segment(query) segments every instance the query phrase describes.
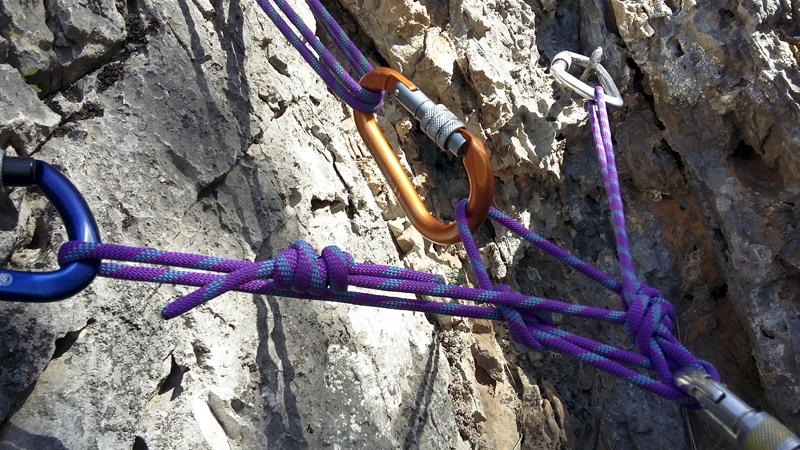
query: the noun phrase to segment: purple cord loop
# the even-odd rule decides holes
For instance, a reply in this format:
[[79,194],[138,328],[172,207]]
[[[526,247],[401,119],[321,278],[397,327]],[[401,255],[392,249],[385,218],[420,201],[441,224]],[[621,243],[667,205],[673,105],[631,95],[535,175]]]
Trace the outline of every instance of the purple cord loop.
[[[535,350],[549,349],[567,354],[580,361],[620,377],[641,388],[672,400],[687,408],[698,408],[697,402],[674,386],[672,373],[687,365],[706,372],[718,381],[720,376],[710,363],[697,359],[673,336],[675,310],[659,291],[637,282],[628,245],[619,186],[602,90],[599,86],[596,94],[597,102],[590,102],[590,116],[610,206],[622,276],[621,282],[609,277],[534,233],[495,208],[490,208],[489,217],[565,264],[621,296],[623,312],[522,295],[503,285],[493,286],[466,221],[466,199],[456,206],[457,225],[480,289],[447,285],[438,276],[402,268],[356,263],[350,255],[335,247],[326,247],[319,255],[308,243],[299,241],[272,260],[250,262],[140,248],[71,241],[64,244],[59,251],[59,264],[80,260],[101,259],[163,265],[217,272],[223,275],[108,263],[101,264],[99,275],[110,278],[197,286],[197,290],[168,304],[161,312],[165,319],[176,317],[228,291],[309,299],[474,318],[505,321],[513,339]],[[630,340],[635,343],[638,354],[558,329],[550,315],[555,313],[623,325]],[[349,286],[385,291],[474,301],[478,306],[389,296],[348,290]],[[652,370],[658,375],[659,382],[637,371]]]
[[[637,282],[626,233],[623,206],[619,187],[612,142],[602,87],[597,85],[595,93],[597,101],[589,101],[589,115],[612,218],[622,276],[622,283],[608,277],[522,226],[508,216],[493,208],[489,211],[489,217],[581,273],[619,294],[624,312],[623,323],[629,339],[648,363],[614,360],[613,351],[609,352],[605,345],[558,330],[548,318],[527,316],[505,307],[500,307],[513,339],[535,349],[550,348],[569,354],[579,360],[621,377],[642,388],[674,400],[686,407],[697,407],[696,403],[681,394],[675,395],[673,372],[685,366],[692,366],[709,374],[719,382],[719,374],[710,363],[697,359],[674,336],[675,309],[658,290]],[[456,206],[456,216],[462,240],[477,280],[482,289],[493,289],[472,236],[466,225],[465,199]],[[660,383],[627,368],[618,362],[654,370],[660,379]]]
[[[84,259],[108,259],[166,265],[223,272],[227,275],[202,279],[197,290],[167,305],[161,313],[166,318],[173,318],[229,291],[234,290],[258,280],[273,279],[274,289],[281,291],[290,290],[295,293],[319,296],[327,293],[342,294],[347,292],[350,273],[356,266],[351,255],[334,246],[325,247],[320,256],[309,243],[302,241],[295,242],[289,249],[283,251],[273,260],[254,262],[237,261],[218,258],[104,244],[69,241],[60,248],[58,257],[60,265]],[[155,269],[105,264],[101,270],[101,275],[133,280],[164,282],[179,282],[196,274]]]

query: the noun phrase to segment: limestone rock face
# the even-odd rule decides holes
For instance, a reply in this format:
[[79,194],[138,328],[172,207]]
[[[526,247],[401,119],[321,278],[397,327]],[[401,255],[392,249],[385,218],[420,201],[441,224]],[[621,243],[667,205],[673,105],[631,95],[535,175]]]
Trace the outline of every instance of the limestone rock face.
[[[800,20],[778,0],[717,2],[608,0],[530,1],[505,0],[328,0],[323,2],[375,65],[389,64],[457,114],[485,143],[496,175],[495,206],[604,272],[618,277],[613,232],[582,99],[561,87],[550,74],[549,62],[562,49],[589,55],[598,46],[626,104],[611,114],[632,252],[640,281],[661,290],[678,309],[678,335],[689,349],[717,366],[725,382],[746,400],[800,430],[799,330],[800,256],[797,203],[800,190],[798,49]],[[0,448],[260,449],[265,448],[581,449],[690,448],[728,448],[716,432],[669,403],[559,354],[532,351],[511,340],[504,324],[273,297],[227,294],[175,320],[163,322],[158,311],[190,288],[99,279],[78,296],[53,304],[0,303]],[[249,260],[270,259],[300,238],[316,246],[338,245],[359,261],[402,266],[439,274],[452,284],[474,283],[463,247],[433,245],[411,226],[354,128],[351,110],[336,99],[255,3],[227,0],[32,1],[0,0],[0,148],[9,156],[33,155],[63,171],[82,192],[94,213],[105,242]],[[619,300],[501,228],[487,222],[475,235],[492,278],[523,293],[602,307],[620,308]],[[454,205],[470,191],[458,159],[439,151],[391,98],[376,118],[432,214],[452,221]],[[0,263],[14,270],[54,270],[59,246],[67,239],[54,209],[36,188],[0,193]],[[621,327],[556,317],[564,329],[631,349]],[[291,2],[328,45],[307,6],[300,0]]]
[[60,123],[60,117],[39,101],[34,92],[25,82],[21,74],[11,66],[3,64],[0,68],[0,81],[4,88],[0,98],[4,106],[0,113],[0,148],[4,149],[10,144],[24,153],[28,154],[36,149]]
[[728,296],[746,332],[768,401],[796,428],[800,422],[796,404],[800,383],[796,358],[800,351],[797,288],[797,226],[800,215],[795,207],[800,193],[800,155],[794,149],[800,142],[798,102],[800,98],[800,77],[796,55],[796,22],[789,21],[780,1],[707,4],[688,2],[653,2],[652,8],[637,6],[634,2],[612,1],[620,32],[650,85],[656,115],[664,127],[664,140],[678,153],[704,213],[718,261],[725,274]]

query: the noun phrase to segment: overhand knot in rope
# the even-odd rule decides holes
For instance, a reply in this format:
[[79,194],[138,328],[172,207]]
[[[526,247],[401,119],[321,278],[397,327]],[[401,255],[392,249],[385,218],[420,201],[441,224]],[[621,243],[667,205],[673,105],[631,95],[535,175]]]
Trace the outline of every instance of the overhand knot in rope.
[[161,314],[166,318],[172,318],[232,290],[256,293],[270,293],[278,291],[286,291],[313,296],[320,296],[327,293],[342,294],[348,291],[350,271],[357,266],[351,255],[334,246],[325,247],[320,256],[310,244],[304,241],[297,241],[289,248],[281,252],[275,259],[255,262],[241,261],[150,249],[134,248],[107,244],[70,241],[64,244],[59,251],[59,265],[89,259],[107,259],[173,266],[226,273],[223,277],[218,275],[106,263],[101,266],[100,275],[122,279],[193,285],[200,288],[166,306]]
[[290,289],[297,293],[316,295],[323,295],[329,288],[335,293],[345,293],[349,287],[348,279],[351,269],[355,267],[355,262],[352,256],[335,246],[327,246],[322,251],[320,256],[310,244],[304,241],[296,241],[290,248],[283,251],[275,258],[272,272],[266,275],[266,278],[272,278],[279,289]]
[[[624,324],[625,329],[630,341],[635,343],[641,354],[646,357],[651,357],[651,341],[655,339],[656,341],[663,340],[667,336],[673,336],[673,324],[675,316],[675,310],[671,303],[666,300],[658,290],[636,283],[636,289],[632,296],[635,300],[628,306]],[[623,294],[623,299],[628,296]]]

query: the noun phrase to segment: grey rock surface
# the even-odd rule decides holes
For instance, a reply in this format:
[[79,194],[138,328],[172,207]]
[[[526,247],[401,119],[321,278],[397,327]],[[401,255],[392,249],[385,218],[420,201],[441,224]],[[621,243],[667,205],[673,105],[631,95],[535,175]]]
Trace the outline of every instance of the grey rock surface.
[[8,42],[6,51],[0,52],[0,62],[7,61],[18,69],[33,68],[38,70],[28,81],[38,86],[45,94],[69,85],[110,59],[124,45],[127,36],[135,39],[131,32],[133,27],[129,23],[127,31],[125,20],[118,10],[123,8],[124,3],[110,0],[46,0],[42,1],[7,1],[0,5],[0,36]]
[[[549,72],[549,61],[562,49],[587,54],[599,46],[626,103],[611,115],[633,255],[641,281],[661,290],[677,307],[680,339],[697,355],[716,364],[726,383],[746,400],[800,430],[797,310],[800,268],[796,208],[800,175],[798,156],[798,19],[777,0],[719,2],[604,0],[450,0],[328,1],[324,3],[376,65],[387,64],[409,76],[431,97],[449,106],[487,146],[497,179],[496,207],[610,275],[618,275],[613,235],[583,101],[560,86]],[[552,352],[532,352],[511,340],[503,324],[271,297],[227,294],[175,320],[163,322],[158,311],[189,288],[98,279],[81,295],[55,304],[0,303],[0,448],[258,449],[262,448],[691,449],[689,433],[699,449],[727,448],[717,433],[692,417],[687,424],[677,406]],[[216,0],[43,1],[0,0],[0,146],[8,155],[32,153],[63,171],[80,188],[95,214],[104,241],[248,260],[269,259],[300,238],[318,247],[337,244],[360,261],[402,266],[437,273],[452,283],[474,284],[463,247],[431,245],[411,226],[355,130],[350,110],[339,103],[254,3]],[[487,223],[475,234],[493,280],[529,294],[618,309],[620,301],[500,228]],[[378,123],[433,215],[451,221],[454,204],[470,190],[459,161],[437,149],[392,99],[378,115]],[[66,238],[54,209],[38,191],[17,189],[0,199],[0,263],[11,269],[54,270],[59,246]],[[564,329],[630,348],[620,327],[557,318]],[[300,1],[291,2],[311,25],[312,12]],[[23,80],[19,73],[32,66],[38,70]],[[25,83],[41,88],[41,101]]]
[[9,144],[24,154],[29,154],[48,138],[51,132],[59,125],[61,118],[39,100],[32,88],[28,86],[19,71],[7,64],[0,64],[0,104],[4,105],[0,111],[0,149],[5,149]]

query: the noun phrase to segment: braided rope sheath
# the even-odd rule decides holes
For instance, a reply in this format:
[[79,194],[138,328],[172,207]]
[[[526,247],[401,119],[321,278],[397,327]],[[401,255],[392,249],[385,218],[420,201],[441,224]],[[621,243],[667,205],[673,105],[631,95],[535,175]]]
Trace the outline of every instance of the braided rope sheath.
[[[359,112],[372,113],[381,108],[384,93],[367,90],[360,86],[337,61],[285,0],[256,0],[258,4],[289,42],[334,93],[339,98]],[[373,69],[366,59],[318,0],[308,0],[309,6],[333,41],[339,51],[343,54],[360,78]],[[274,6],[273,1],[295,28],[303,36],[302,40],[283,19]],[[312,53],[303,41],[303,39],[312,47],[317,56]]]
[[[94,244],[70,241],[63,245],[59,253],[60,264],[86,259],[106,259],[173,266],[227,273],[222,275],[103,263],[100,272],[101,276],[120,279],[189,285],[201,288],[165,306],[161,314],[166,318],[173,318],[231,290],[250,293],[349,303],[358,305],[505,321],[514,339],[534,349],[550,348],[623,378],[644,389],[673,400],[686,407],[694,407],[694,401],[670,385],[665,385],[628,368],[622,364],[644,369],[654,369],[653,363],[646,357],[561,330],[555,327],[549,316],[551,312],[626,325],[628,318],[623,312],[572,304],[536,297],[530,297],[511,291],[506,285],[491,289],[491,283],[470,234],[466,220],[464,200],[457,207],[457,219],[471,261],[482,289],[446,285],[438,276],[406,269],[377,265],[355,263],[350,255],[335,247],[326,247],[319,256],[308,243],[299,241],[272,260],[253,263],[205,256],[102,244]],[[495,307],[477,306],[410,299],[347,291],[348,285],[384,291],[404,292],[435,297],[445,297],[499,305]],[[576,258],[559,249],[557,255],[613,291],[619,285]],[[489,214],[501,224],[526,230],[522,236],[532,242],[544,240],[495,209]],[[706,368],[714,375],[713,367],[695,359],[695,366]],[[671,349],[672,342],[666,342],[667,354],[679,353],[679,349]]]
[[[695,357],[672,335],[675,310],[657,290],[638,283],[628,247],[619,186],[602,90],[597,88],[597,102],[590,103],[590,118],[609,200],[622,274],[622,283],[614,280],[537,235],[494,208],[489,210],[489,217],[587,277],[622,296],[624,312],[566,303],[544,298],[525,296],[503,285],[493,287],[467,224],[464,200],[456,208],[457,224],[480,289],[446,285],[438,276],[406,269],[377,265],[356,263],[350,255],[335,247],[327,247],[318,255],[308,243],[298,241],[273,260],[250,262],[132,247],[70,241],[64,244],[59,251],[59,264],[88,259],[104,259],[171,266],[217,272],[224,275],[107,263],[101,264],[100,275],[111,278],[198,286],[197,290],[167,305],[162,312],[163,318],[174,318],[228,291],[234,291],[318,300],[343,302],[352,304],[505,321],[514,339],[536,350],[547,348],[567,354],[583,362],[622,378],[643,389],[673,400],[686,408],[697,408],[697,402],[672,385],[672,372],[688,365],[707,372],[716,380],[720,378],[712,365]],[[553,313],[622,324],[641,355],[557,329],[549,313]],[[475,301],[482,306],[438,302],[348,291],[350,285],[377,290]],[[655,380],[625,366],[655,371],[661,381]]]
[[[200,288],[168,305],[161,311],[164,318],[174,318],[228,291],[340,302],[360,305],[493,320],[505,320],[516,340],[535,349],[551,348],[624,378],[637,386],[689,406],[693,402],[677,389],[668,388],[621,365],[625,364],[644,369],[652,369],[653,365],[646,357],[557,329],[549,318],[551,312],[624,325],[626,317],[623,312],[572,304],[536,297],[528,297],[502,286],[497,290],[478,289],[447,285],[437,276],[412,270],[379,265],[355,263],[350,255],[335,247],[327,247],[318,256],[309,243],[298,241],[273,260],[252,262],[107,244],[70,241],[64,244],[59,251],[59,264],[88,259],[102,259],[163,265],[219,272],[226,275],[107,263],[101,264],[100,275],[109,278],[196,286]],[[498,307],[477,306],[412,299],[348,291],[350,285],[383,291],[404,292],[434,297],[445,297],[498,305]],[[477,270],[477,275],[488,281],[485,270]],[[471,260],[475,258],[475,249],[469,251]],[[463,216],[464,205],[463,201],[459,206]]]

